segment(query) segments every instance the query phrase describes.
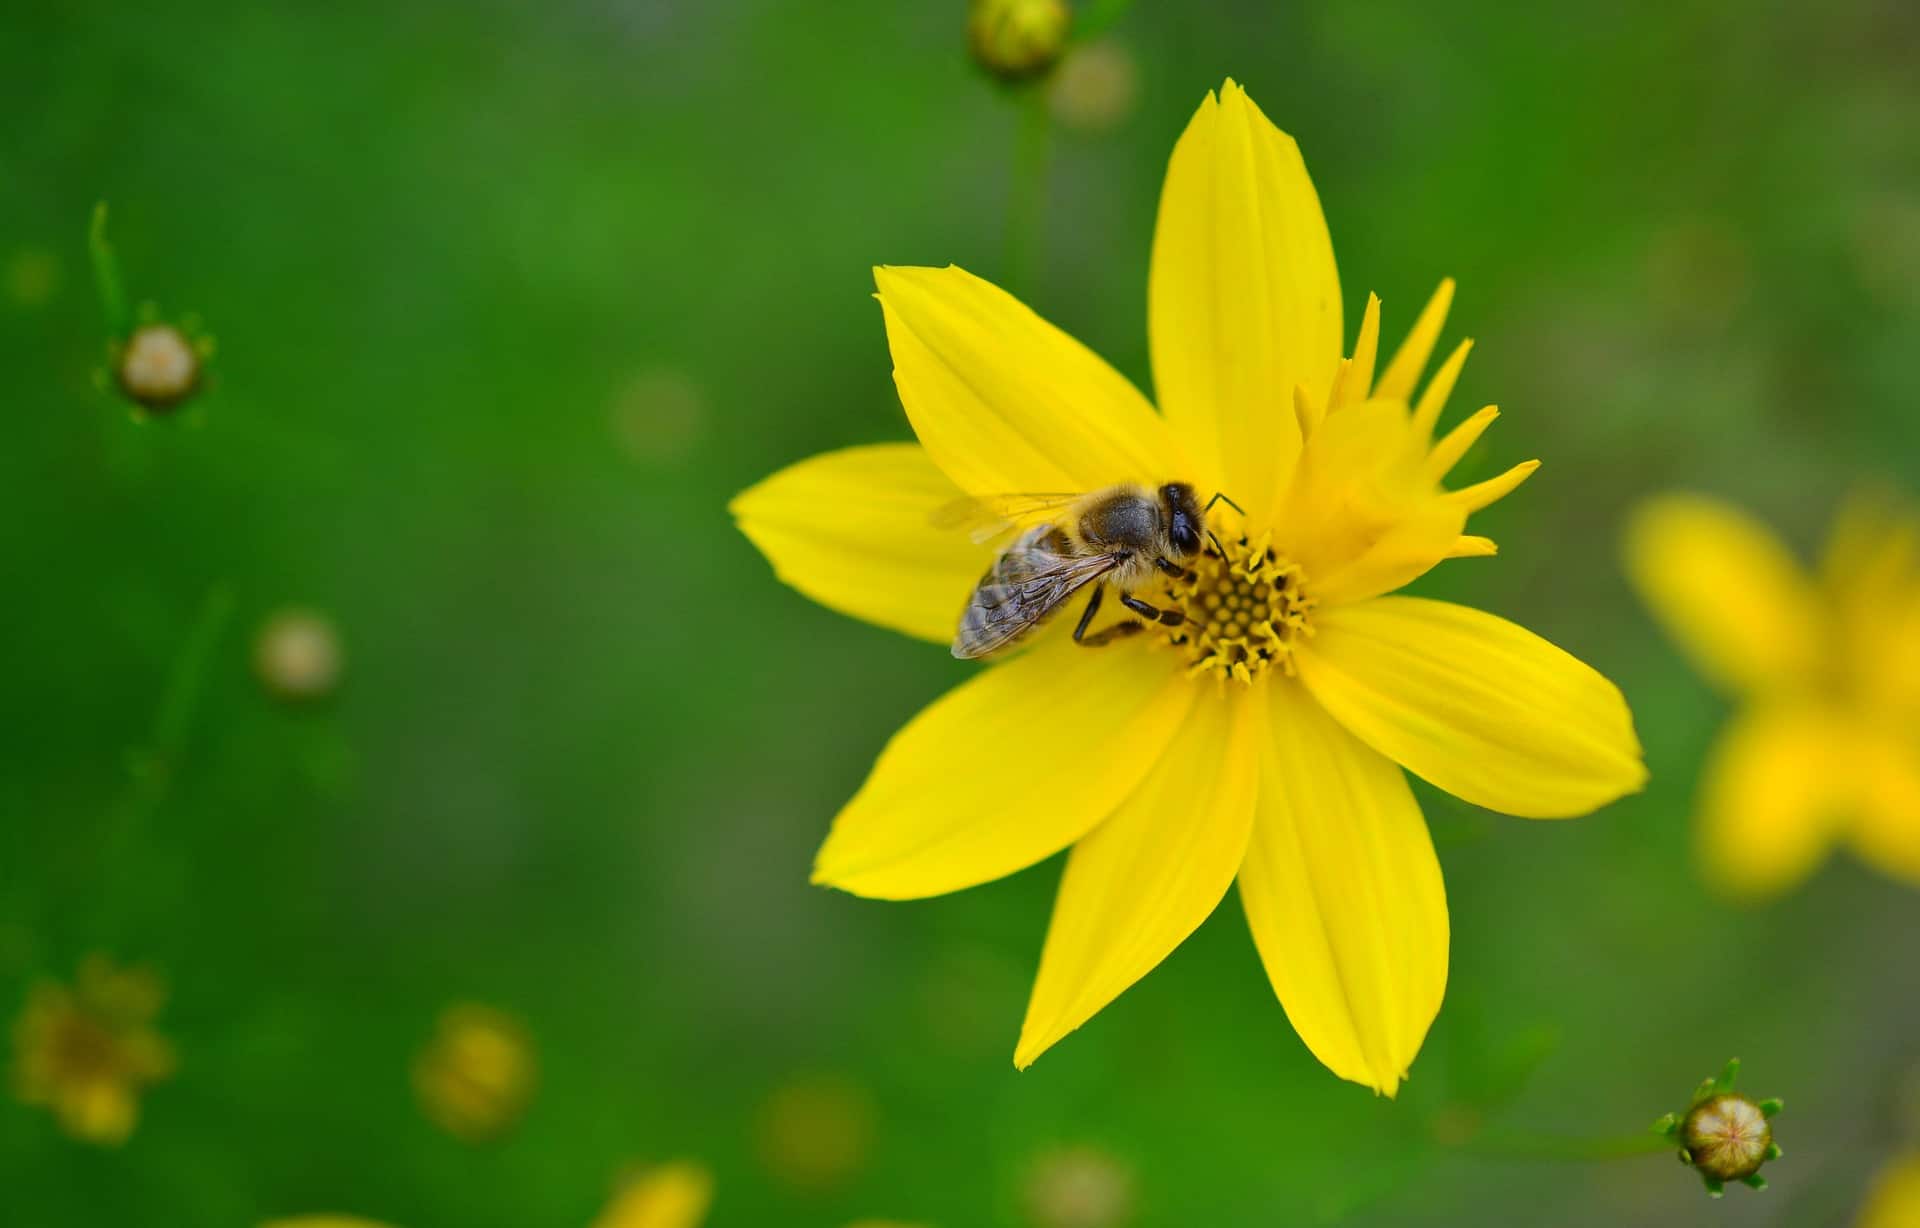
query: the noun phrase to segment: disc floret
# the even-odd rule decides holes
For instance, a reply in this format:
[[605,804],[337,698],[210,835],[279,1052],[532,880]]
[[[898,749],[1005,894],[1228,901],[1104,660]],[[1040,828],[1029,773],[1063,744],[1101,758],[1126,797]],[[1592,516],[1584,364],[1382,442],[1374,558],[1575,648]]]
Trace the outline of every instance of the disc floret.
[[1309,618],[1314,602],[1304,589],[1302,570],[1274,550],[1268,533],[1256,539],[1212,537],[1184,575],[1168,582],[1166,596],[1187,618],[1183,625],[1167,630],[1166,643],[1190,655],[1192,675],[1213,674],[1248,684],[1274,666],[1290,677],[1294,672],[1292,645],[1303,635],[1311,634]]

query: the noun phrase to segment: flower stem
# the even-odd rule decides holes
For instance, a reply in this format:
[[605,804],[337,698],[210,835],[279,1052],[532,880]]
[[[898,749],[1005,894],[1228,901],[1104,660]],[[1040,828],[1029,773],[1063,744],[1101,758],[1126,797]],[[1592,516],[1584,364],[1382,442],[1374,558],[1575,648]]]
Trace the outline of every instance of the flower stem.
[[171,666],[152,729],[145,745],[128,752],[129,782],[115,811],[107,837],[104,862],[110,867],[117,862],[148,817],[166,795],[197,708],[210,661],[234,609],[234,599],[230,587],[222,581],[208,591],[195,622]]
[[89,228],[89,251],[96,287],[109,334],[116,339],[124,339],[130,333],[131,317],[117,256],[106,236],[108,209],[106,202],[101,201],[94,207]]
[[1037,262],[1041,231],[1044,223],[1049,155],[1049,116],[1044,88],[1031,88],[1021,93],[1009,216],[1006,265],[1009,289],[1018,295],[1029,291]]
[[1650,1155],[1673,1149],[1673,1141],[1659,1134],[1645,1132],[1614,1136],[1581,1138],[1536,1134],[1523,1131],[1496,1128],[1484,1130],[1458,1145],[1462,1151],[1491,1158],[1578,1162],[1601,1161]]

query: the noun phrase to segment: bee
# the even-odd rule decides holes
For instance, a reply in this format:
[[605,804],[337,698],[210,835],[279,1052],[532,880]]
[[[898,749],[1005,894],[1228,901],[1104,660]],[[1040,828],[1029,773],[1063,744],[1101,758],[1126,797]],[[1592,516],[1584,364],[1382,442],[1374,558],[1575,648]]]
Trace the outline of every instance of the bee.
[[[1094,647],[1157,625],[1176,628],[1186,621],[1183,612],[1157,608],[1131,591],[1158,573],[1181,579],[1190,575],[1185,563],[1200,554],[1207,513],[1219,500],[1237,506],[1218,493],[1202,509],[1190,484],[1170,481],[1153,491],[1136,484],[1121,484],[1080,495],[1007,495],[957,501],[934,515],[936,527],[975,525],[975,540],[986,540],[1037,514],[1049,517],[1022,532],[996,559],[975,587],[960,618],[951,653],[961,659],[985,658],[1018,644],[1082,589],[1092,585],[1090,596],[1073,634],[1074,642]],[[1088,630],[1110,586],[1121,603],[1136,616],[1089,635]]]

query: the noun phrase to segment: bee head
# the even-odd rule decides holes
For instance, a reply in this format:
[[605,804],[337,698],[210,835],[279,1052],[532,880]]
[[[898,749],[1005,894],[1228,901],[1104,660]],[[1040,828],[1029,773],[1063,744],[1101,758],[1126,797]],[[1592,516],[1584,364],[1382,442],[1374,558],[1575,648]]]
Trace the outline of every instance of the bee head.
[[1180,557],[1192,557],[1200,552],[1205,519],[1192,487],[1185,483],[1175,482],[1164,485],[1159,492],[1167,522],[1169,544]]

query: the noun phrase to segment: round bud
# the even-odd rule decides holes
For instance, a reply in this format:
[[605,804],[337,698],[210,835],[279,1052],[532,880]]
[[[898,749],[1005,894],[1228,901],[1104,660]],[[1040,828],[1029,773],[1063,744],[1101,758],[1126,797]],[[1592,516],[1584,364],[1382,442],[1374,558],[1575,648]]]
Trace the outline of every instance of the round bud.
[[254,642],[253,664],[260,683],[279,699],[296,702],[319,700],[332,692],[342,669],[343,655],[338,635],[332,622],[319,612],[292,608],[273,613],[261,627]]
[[1724,1093],[1708,1098],[1692,1108],[1684,1120],[1681,1132],[1689,1162],[1707,1178],[1723,1182],[1736,1181],[1753,1176],[1768,1158],[1772,1140],[1770,1124],[1760,1106],[1740,1094]]
[[968,24],[969,49],[976,62],[988,72],[1008,82],[1021,81],[1042,75],[1058,61],[1064,51],[1071,23],[1071,12],[1064,0],[972,0]]
[[138,327],[128,339],[118,357],[116,375],[124,394],[147,410],[158,412],[173,408],[193,394],[199,382],[202,361],[193,344],[181,330],[169,324],[155,323]]

